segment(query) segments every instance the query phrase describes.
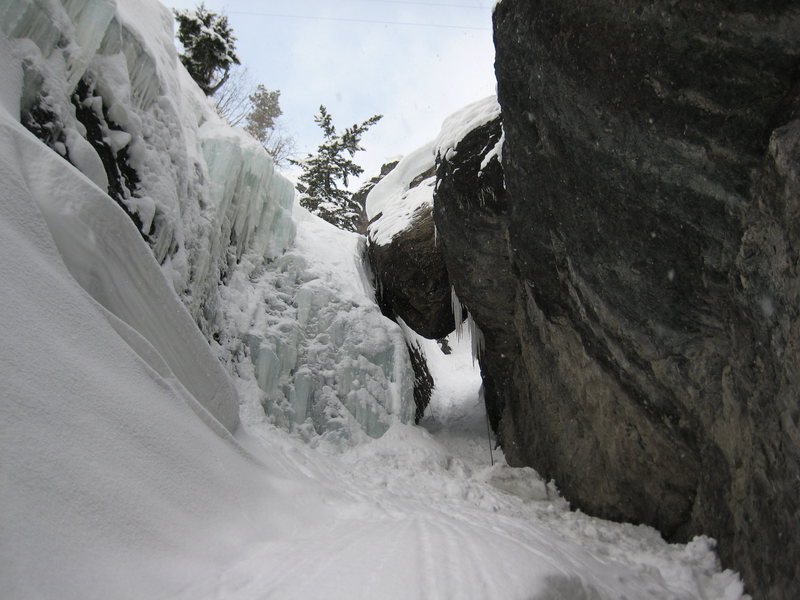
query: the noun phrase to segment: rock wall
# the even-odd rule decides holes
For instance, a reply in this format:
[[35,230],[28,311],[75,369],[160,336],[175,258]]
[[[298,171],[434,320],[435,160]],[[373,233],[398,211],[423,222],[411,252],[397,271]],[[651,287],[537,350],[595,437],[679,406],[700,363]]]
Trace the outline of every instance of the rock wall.
[[[432,207],[425,202],[415,210],[407,226],[383,245],[371,239],[367,245],[366,259],[369,263],[374,280],[376,300],[384,315],[403,324],[424,337],[431,339],[444,337],[454,330],[455,324],[450,304],[450,285],[441,249],[437,242]],[[414,373],[415,422],[419,422],[429,404],[434,385],[434,381],[428,369],[424,354],[411,337],[407,337],[407,347]]]
[[[496,69],[504,132],[503,167],[508,198],[501,210],[442,202],[436,201],[437,224],[448,248],[463,234],[440,223],[440,211],[462,210],[477,227],[464,241],[460,270],[470,276],[473,289],[496,272],[514,279],[506,293],[464,299],[489,341],[497,334],[508,354],[502,361],[488,348],[482,366],[487,379],[504,380],[486,395],[509,462],[534,466],[546,478],[554,477],[563,493],[577,507],[603,517],[653,524],[671,539],[682,540],[701,532],[717,538],[723,563],[741,571],[755,598],[800,597],[800,353],[799,284],[800,210],[800,13],[795,2],[775,0],[763,3],[576,0],[504,0],[495,7]],[[479,260],[488,260],[491,270],[466,273]]]

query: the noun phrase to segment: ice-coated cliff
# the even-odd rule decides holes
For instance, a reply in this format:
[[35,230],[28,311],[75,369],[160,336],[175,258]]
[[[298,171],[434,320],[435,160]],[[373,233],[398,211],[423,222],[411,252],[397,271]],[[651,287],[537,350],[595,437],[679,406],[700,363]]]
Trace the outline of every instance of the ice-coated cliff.
[[[163,274],[229,373],[256,386],[238,382],[240,399],[220,372],[217,385],[194,383],[200,396],[228,388],[224,407],[206,406],[230,431],[236,427],[239,402],[265,406],[271,419],[310,438],[335,430],[336,440],[361,434],[381,435],[396,416],[406,421],[413,410],[411,370],[399,328],[382,316],[358,277],[342,283],[324,269],[325,259],[360,262],[354,237],[324,225],[296,208],[294,185],[276,172],[270,158],[256,141],[222,121],[177,60],[170,12],[154,0],[120,1],[111,0],[22,2],[0,0],[0,29],[10,40],[4,50],[19,68],[17,80],[3,91],[14,118],[116,201],[147,243]],[[162,310],[143,289],[135,324],[128,289],[122,294],[114,282],[126,268],[124,253],[113,254],[114,240],[109,238],[100,254],[117,258],[99,274],[83,266],[97,260],[86,254],[72,260],[70,250],[63,250],[68,267],[86,276],[78,279],[109,310],[145,336],[169,360],[181,354],[172,347],[182,336],[161,335],[161,325],[150,325],[148,313]],[[109,234],[105,230],[91,233],[93,214],[72,214],[86,236]],[[308,231],[301,232],[295,245],[299,219]],[[54,198],[54,206],[71,204]],[[220,371],[216,363],[207,373]]]

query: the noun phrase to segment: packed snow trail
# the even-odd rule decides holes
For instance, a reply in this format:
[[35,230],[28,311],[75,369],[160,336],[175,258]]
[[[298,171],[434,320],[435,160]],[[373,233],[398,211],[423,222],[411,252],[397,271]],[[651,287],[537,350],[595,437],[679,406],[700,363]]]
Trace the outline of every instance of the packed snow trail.
[[438,385],[422,427],[396,424],[382,437],[343,452],[309,448],[258,419],[244,419],[251,447],[259,444],[329,490],[323,501],[336,516],[323,526],[283,539],[244,546],[222,570],[188,587],[179,598],[258,598],[507,599],[702,599],[735,600],[743,593],[737,575],[720,571],[709,540],[701,538],[686,546],[666,544],[652,528],[612,523],[570,511],[565,501],[530,468],[508,468],[500,452],[495,451],[496,465],[490,466],[484,409],[479,395],[480,377],[472,363],[469,341],[450,336],[456,351],[450,356],[442,355],[435,342],[423,341]]

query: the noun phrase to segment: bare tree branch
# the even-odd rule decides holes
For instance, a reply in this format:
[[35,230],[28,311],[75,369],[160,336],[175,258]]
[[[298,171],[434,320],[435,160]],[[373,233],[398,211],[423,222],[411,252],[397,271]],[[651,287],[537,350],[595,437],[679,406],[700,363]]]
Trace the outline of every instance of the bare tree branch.
[[245,120],[250,110],[250,101],[249,97],[255,87],[246,67],[233,67],[230,72],[230,76],[226,83],[214,94],[213,98],[217,112],[232,126],[240,126]]

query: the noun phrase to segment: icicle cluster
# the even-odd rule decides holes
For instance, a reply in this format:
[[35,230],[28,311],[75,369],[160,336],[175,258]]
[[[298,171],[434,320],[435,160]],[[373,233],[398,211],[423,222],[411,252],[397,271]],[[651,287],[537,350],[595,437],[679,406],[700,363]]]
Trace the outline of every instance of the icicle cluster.
[[472,352],[473,364],[480,358],[484,351],[485,343],[485,338],[480,328],[474,320],[471,313],[468,312],[466,320],[464,317],[464,307],[458,297],[454,288],[451,288],[451,304],[456,327],[456,333],[459,340],[466,336],[470,340]]

